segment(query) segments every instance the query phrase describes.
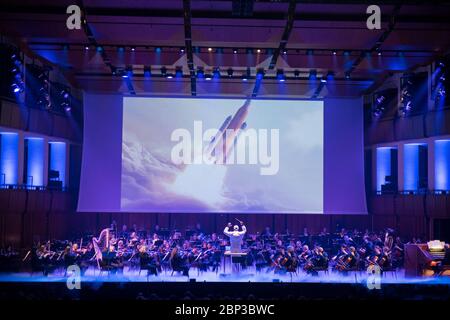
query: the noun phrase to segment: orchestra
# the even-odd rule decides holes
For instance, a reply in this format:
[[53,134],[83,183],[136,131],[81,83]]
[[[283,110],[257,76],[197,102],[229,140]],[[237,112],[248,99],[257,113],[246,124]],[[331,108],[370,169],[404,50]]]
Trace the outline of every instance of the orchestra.
[[[59,267],[66,267],[73,264],[79,265],[83,273],[92,265],[100,269],[121,274],[126,266],[130,270],[147,270],[147,274],[156,276],[164,272],[171,271],[170,274],[179,274],[188,277],[191,268],[195,268],[199,273],[209,271],[218,272],[223,261],[224,252],[230,248],[230,223],[226,229],[225,236],[204,233],[198,224],[193,232],[187,231],[185,235],[176,230],[171,233],[162,232],[159,228],[148,236],[145,232],[138,231],[135,226],[129,229],[125,225],[118,231],[117,227],[104,229],[98,238],[91,237],[92,241],[81,240],[38,244],[31,252],[32,267],[37,271],[41,271],[46,275]],[[242,251],[247,253],[246,258],[241,261],[242,268],[254,267],[256,272],[295,273],[302,271],[310,275],[317,275],[319,271],[331,270],[345,275],[350,271],[363,270],[372,265],[380,267],[381,271],[400,267],[403,260],[403,245],[399,237],[394,237],[394,231],[389,229],[381,233],[340,230],[336,233],[328,233],[325,228],[318,235],[312,235],[306,228],[301,235],[271,233],[269,227],[259,234],[248,234],[238,231],[234,230],[242,241]],[[329,259],[329,252],[337,252]]]

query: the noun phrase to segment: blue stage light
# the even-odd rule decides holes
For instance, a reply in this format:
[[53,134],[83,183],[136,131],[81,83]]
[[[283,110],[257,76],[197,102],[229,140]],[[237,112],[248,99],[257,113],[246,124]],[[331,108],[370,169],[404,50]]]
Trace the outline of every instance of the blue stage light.
[[21,70],[22,66],[22,62],[20,60],[18,55],[16,54],[12,54],[11,59],[14,66],[11,71],[13,75],[14,79],[11,85],[13,93],[17,94],[23,92],[25,89],[25,84],[23,79],[23,75]]
[[144,69],[144,77],[146,77],[147,78],[151,76],[151,68],[149,66],[145,66]]
[[311,69],[309,73],[308,79],[313,81],[317,80],[317,70],[313,69]]
[[261,68],[257,70],[257,72],[256,76],[257,80],[259,80],[263,79],[263,78],[265,74],[265,72],[263,68]]
[[176,67],[175,73],[175,77],[178,78],[182,78],[183,76],[183,72],[182,67]]
[[219,79],[221,77],[220,70],[217,66],[215,69],[214,67],[213,74],[213,78],[215,79]]
[[277,70],[276,79],[280,82],[284,82],[286,79],[286,77],[285,77],[283,69],[279,69]]
[[329,81],[334,80],[334,72],[332,71],[328,71],[326,78],[328,82]]
[[197,78],[199,79],[203,79],[205,75],[204,74],[204,70],[202,68],[198,68],[197,71]]

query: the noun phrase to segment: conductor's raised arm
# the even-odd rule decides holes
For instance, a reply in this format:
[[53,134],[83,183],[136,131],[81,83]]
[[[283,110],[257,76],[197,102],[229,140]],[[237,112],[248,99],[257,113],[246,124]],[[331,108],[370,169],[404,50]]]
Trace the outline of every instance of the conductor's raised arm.
[[247,231],[246,227],[244,227],[246,226],[242,224],[241,229],[242,227],[242,231],[239,232],[239,235],[245,235],[245,234]]
[[231,223],[228,223],[228,224],[225,228],[223,232],[224,232],[225,235],[230,236],[233,234],[229,229],[230,229],[231,225]]

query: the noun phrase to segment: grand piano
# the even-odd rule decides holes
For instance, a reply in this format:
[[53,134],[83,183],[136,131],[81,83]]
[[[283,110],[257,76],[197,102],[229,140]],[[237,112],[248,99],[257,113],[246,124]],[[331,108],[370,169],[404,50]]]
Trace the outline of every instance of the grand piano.
[[449,270],[448,266],[441,266],[446,254],[445,247],[445,243],[438,240],[434,240],[424,244],[405,244],[405,276],[408,277],[437,276],[441,274],[443,270]]

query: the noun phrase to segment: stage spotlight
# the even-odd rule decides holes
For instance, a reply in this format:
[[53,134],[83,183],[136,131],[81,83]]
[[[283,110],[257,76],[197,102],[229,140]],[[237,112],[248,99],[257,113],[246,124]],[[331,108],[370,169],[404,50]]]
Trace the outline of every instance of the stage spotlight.
[[151,76],[151,67],[149,66],[144,66],[144,77],[148,78],[149,77]]
[[256,51],[257,53],[261,53],[261,49],[257,49]]
[[210,47],[208,47],[208,52],[212,52],[213,49]]
[[408,88],[407,87],[402,90],[401,95],[400,104],[401,102],[400,109],[401,113],[405,116],[406,115],[412,110],[412,98],[411,93],[410,93]]
[[263,79],[265,72],[263,68],[259,68],[257,71],[257,72],[256,76],[258,80],[259,80]]
[[215,69],[214,67],[213,74],[213,78],[215,79],[219,79],[221,75],[220,74],[220,70],[217,66]]
[[300,71],[298,70],[294,70],[294,77],[298,78],[299,76],[300,78]]
[[25,85],[21,69],[22,67],[22,63],[19,58],[18,55],[14,54],[11,57],[12,62],[14,66],[11,71],[14,79],[12,85],[11,84],[13,93],[17,94],[23,92],[25,89]]
[[278,69],[276,75],[276,79],[280,82],[284,82],[286,79],[286,77],[285,77],[283,69]]
[[183,76],[183,72],[182,67],[178,66],[179,67],[176,67],[175,73],[175,77],[178,78],[182,78]]
[[317,70],[313,69],[311,69],[309,73],[308,79],[311,80],[316,80],[317,78]]
[[205,75],[204,72],[203,68],[199,68],[201,67],[197,68],[197,78],[199,79],[203,79]]
[[125,50],[125,48],[121,46],[120,46],[117,48],[118,52],[124,52]]
[[350,74],[351,73],[347,72],[345,74],[345,79],[350,79]]
[[350,55],[350,51],[346,50],[343,52],[344,57],[345,56],[349,56]]
[[378,118],[383,114],[385,110],[384,103],[386,99],[384,95],[382,95],[380,96],[375,98],[373,115]]
[[70,88],[66,88],[68,87],[64,88],[60,91],[60,98],[58,99],[60,102],[60,107],[66,111],[66,112],[70,112],[71,110],[70,92]]
[[236,54],[238,53],[238,49],[233,49],[233,53]]
[[322,83],[326,83],[327,81],[327,79],[323,77],[322,77],[320,81]]
[[332,71],[328,71],[326,78],[328,82],[329,81],[330,81],[334,79],[334,72]]
[[102,52],[103,51],[103,47],[101,46],[97,46],[96,49],[97,52]]
[[172,79],[173,78],[173,74],[171,73],[167,73],[166,75],[166,79]]
[[180,53],[184,53],[185,51],[185,49],[184,48],[180,48]]
[[86,51],[89,50],[89,46],[87,44],[84,48]]
[[286,55],[288,53],[287,49],[285,49],[282,51],[283,55]]
[[381,56],[382,54],[381,50],[380,52],[379,50],[377,53],[378,56]]
[[123,74],[122,73],[122,78],[126,79],[127,78],[131,78],[133,75],[133,71],[132,66],[127,66]]
[[209,81],[212,80],[212,75],[208,73],[209,74],[205,74],[205,80]]
[[131,51],[133,51],[133,52],[137,49],[135,47],[131,47]]
[[162,52],[162,48],[160,47],[156,47],[155,50],[156,53],[161,53]]
[[231,68],[229,68],[228,70],[227,68],[227,73],[228,77],[232,77],[234,72],[235,71]]
[[335,50],[333,50],[332,53],[333,55],[337,55],[337,51]]

